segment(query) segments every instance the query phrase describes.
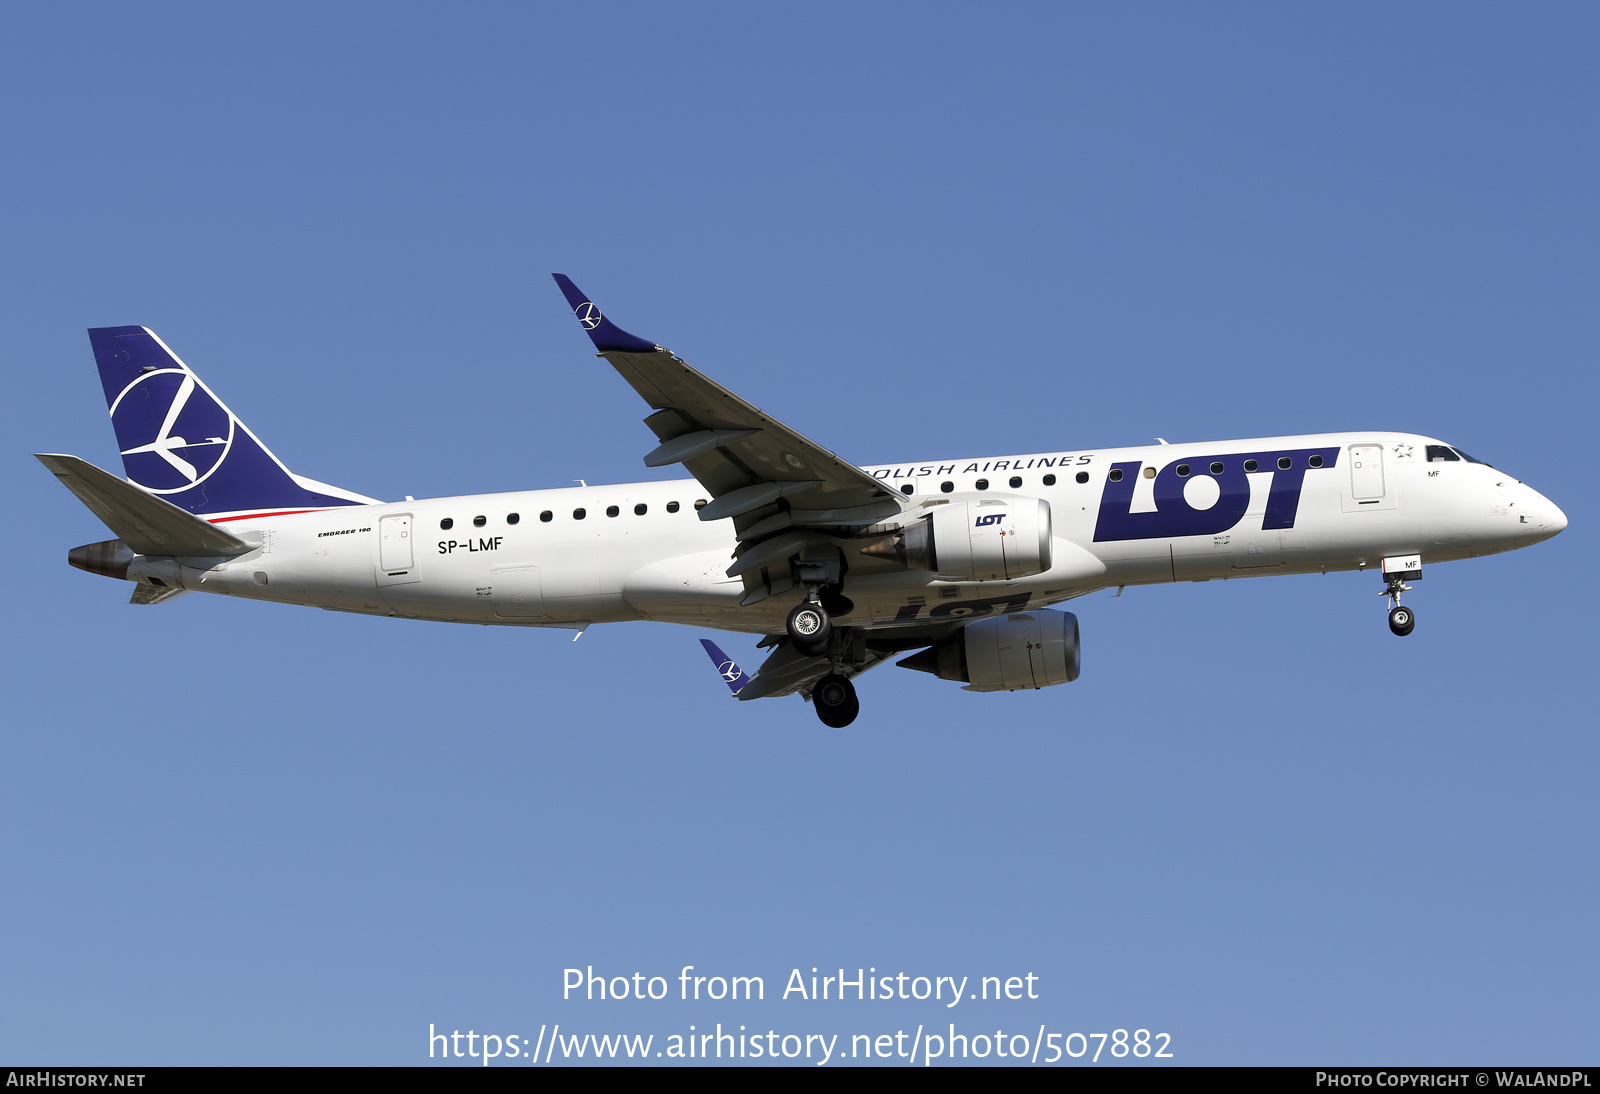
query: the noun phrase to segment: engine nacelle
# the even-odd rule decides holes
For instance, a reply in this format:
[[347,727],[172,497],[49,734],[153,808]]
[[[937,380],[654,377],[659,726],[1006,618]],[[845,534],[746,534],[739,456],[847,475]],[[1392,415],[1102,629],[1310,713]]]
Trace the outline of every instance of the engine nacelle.
[[902,667],[933,673],[941,678],[967,682],[971,691],[1034,690],[1070,682],[1078,678],[1080,667],[1079,629],[1075,614],[1043,609],[975,621],[930,648],[897,663]]
[[1052,524],[1049,503],[1039,498],[995,498],[950,503],[934,507],[929,514],[904,528],[890,541],[864,549],[862,553],[894,558],[910,568],[925,570],[956,580],[1010,580],[1041,573],[1051,567]]

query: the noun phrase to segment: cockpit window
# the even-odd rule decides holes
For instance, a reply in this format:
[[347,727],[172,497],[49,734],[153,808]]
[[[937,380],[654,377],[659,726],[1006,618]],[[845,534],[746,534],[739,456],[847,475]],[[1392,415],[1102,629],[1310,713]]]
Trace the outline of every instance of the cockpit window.
[[1440,462],[1459,462],[1459,458],[1454,450],[1444,445],[1427,445],[1426,450],[1426,458],[1429,463]]
[[1458,448],[1452,450],[1466,461],[1485,466],[1491,466],[1482,461],[1475,458]]

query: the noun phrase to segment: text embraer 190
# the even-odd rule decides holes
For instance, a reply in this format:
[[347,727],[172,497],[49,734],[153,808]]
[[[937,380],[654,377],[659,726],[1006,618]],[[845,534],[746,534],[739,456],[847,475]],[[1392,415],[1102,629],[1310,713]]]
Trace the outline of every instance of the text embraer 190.
[[155,605],[192,590],[416,620],[579,629],[598,622],[653,620],[761,634],[772,654],[750,675],[707,640],[703,644],[738,699],[802,694],[828,726],[847,726],[859,710],[852,678],[891,657],[917,650],[897,663],[984,691],[1035,689],[1074,681],[1080,669],[1077,618],[1048,606],[1110,586],[1365,569],[1381,572],[1390,601],[1389,628],[1409,635],[1415,616],[1400,600],[1423,565],[1522,548],[1560,533],[1567,518],[1541,494],[1455,447],[1425,436],[1375,431],[959,459],[863,468],[844,461],[707,378],[664,348],[619,329],[563,275],[555,279],[597,350],[652,408],[645,422],[659,442],[643,459],[650,468],[681,463],[694,478],[385,503],[291,473],[153,332],[135,325],[89,331],[127,480],[66,454],[37,457],[119,537],[71,550],[72,566],[137,583],[131,602]]

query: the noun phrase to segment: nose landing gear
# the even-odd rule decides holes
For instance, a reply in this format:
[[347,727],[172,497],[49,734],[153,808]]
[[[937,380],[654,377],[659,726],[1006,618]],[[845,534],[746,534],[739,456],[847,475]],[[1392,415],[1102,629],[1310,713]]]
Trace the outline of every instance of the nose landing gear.
[[1391,607],[1388,617],[1388,625],[1393,634],[1403,637],[1411,634],[1415,626],[1415,616],[1413,610],[1401,606],[1401,594],[1412,588],[1404,583],[1400,574],[1384,574],[1386,581],[1386,588],[1382,594],[1390,599]]
[[1405,578],[1420,579],[1422,575],[1421,555],[1388,556],[1382,559],[1381,570],[1386,586],[1382,594],[1390,600],[1391,608],[1388,617],[1389,628],[1394,635],[1404,637],[1413,632],[1415,625],[1415,612],[1401,606],[1401,593],[1411,591],[1411,586],[1405,584]]
[[1405,636],[1411,633],[1415,625],[1415,618],[1411,609],[1395,605],[1389,612],[1389,627],[1396,636]]

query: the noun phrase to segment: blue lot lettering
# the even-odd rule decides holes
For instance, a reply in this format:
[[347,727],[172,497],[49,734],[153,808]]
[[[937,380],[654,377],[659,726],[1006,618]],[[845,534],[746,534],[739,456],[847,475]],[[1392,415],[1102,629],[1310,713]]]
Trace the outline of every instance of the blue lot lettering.
[[[1156,512],[1129,512],[1142,465],[1139,461],[1113,463],[1111,473],[1122,471],[1118,481],[1106,481],[1093,539],[1097,542],[1218,534],[1236,527],[1249,506],[1251,493],[1249,473],[1271,474],[1271,479],[1262,530],[1293,528],[1305,474],[1315,456],[1323,469],[1336,466],[1338,447],[1189,456],[1164,466],[1156,474],[1153,489]],[[1221,489],[1217,502],[1205,509],[1194,509],[1184,497],[1184,486],[1190,477],[1212,477]],[[1246,472],[1245,462],[1252,461],[1259,472]],[[1191,474],[1180,477],[1178,467],[1185,467]],[[1210,470],[1220,463],[1221,472]]]
[[438,551],[442,554],[452,553],[457,549],[475,553],[485,551],[498,550],[505,537],[493,537],[459,542],[454,540],[438,542]]
[[975,523],[975,527],[980,527],[992,525],[1000,523],[1005,519],[1006,514],[1002,513],[990,514],[978,517]]

